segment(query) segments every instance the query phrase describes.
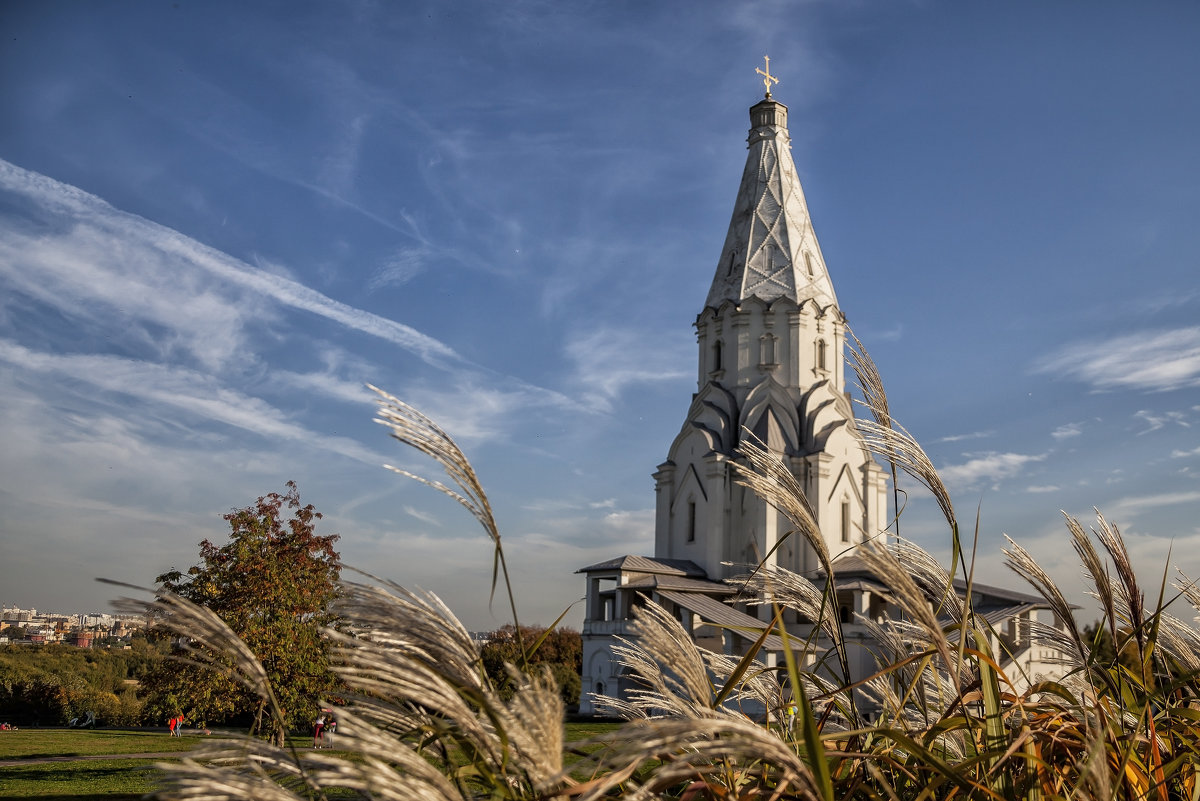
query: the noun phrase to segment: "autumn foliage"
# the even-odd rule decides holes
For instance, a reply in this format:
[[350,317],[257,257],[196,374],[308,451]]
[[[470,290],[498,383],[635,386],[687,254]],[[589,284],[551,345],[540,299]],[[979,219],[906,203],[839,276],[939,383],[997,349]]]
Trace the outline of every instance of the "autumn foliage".
[[[224,515],[231,528],[229,541],[220,546],[207,539],[200,543],[200,562],[186,571],[172,570],[155,579],[163,589],[216,612],[242,639],[265,668],[289,728],[305,726],[315,717],[319,701],[331,697],[339,684],[328,663],[328,643],[321,631],[336,620],[328,608],[339,592],[340,564],[334,545],[339,535],[317,535],[315,525],[322,516],[311,504],[302,506],[295,482],[288,482],[286,494],[271,493],[257,499],[255,504]],[[263,701],[223,673],[195,665],[187,655],[188,642],[178,642],[175,655],[181,659],[164,662],[146,679],[151,691],[150,705],[164,717],[177,712],[195,724],[239,721],[250,722],[255,733],[281,743],[285,732],[264,710]]]

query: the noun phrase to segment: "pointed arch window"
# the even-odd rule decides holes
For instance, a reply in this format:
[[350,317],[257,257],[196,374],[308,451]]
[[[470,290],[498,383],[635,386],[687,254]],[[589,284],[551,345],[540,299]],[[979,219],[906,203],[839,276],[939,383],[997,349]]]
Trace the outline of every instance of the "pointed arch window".
[[719,339],[714,342],[712,349],[712,372],[720,372],[723,368],[723,344],[720,339]]
[[826,344],[823,339],[819,339],[816,343],[815,361],[817,370],[824,371],[827,369],[826,358]]

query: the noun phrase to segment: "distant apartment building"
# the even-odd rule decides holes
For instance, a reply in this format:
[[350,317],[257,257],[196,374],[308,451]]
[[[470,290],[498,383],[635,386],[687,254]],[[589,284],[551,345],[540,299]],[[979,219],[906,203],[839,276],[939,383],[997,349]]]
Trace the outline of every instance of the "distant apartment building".
[[60,613],[39,613],[35,608],[25,609],[15,606],[4,606],[0,611],[0,645],[24,645],[60,643],[86,648],[99,647],[103,641],[113,639],[127,641],[137,632],[146,628],[147,622],[143,617],[93,612],[64,614]]
[[27,623],[32,622],[37,615],[37,609],[22,609],[15,607],[5,607],[0,613],[0,621],[18,623]]
[[94,630],[80,629],[71,632],[67,634],[63,641],[67,644],[81,648],[92,648],[96,640],[103,636]]

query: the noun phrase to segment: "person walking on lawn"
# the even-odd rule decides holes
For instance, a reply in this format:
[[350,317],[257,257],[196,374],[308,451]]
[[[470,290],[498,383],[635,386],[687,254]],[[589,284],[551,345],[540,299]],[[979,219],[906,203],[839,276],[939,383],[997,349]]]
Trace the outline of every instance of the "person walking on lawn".
[[323,714],[316,719],[314,726],[314,748],[320,748],[323,736],[323,731],[325,723],[325,718]]

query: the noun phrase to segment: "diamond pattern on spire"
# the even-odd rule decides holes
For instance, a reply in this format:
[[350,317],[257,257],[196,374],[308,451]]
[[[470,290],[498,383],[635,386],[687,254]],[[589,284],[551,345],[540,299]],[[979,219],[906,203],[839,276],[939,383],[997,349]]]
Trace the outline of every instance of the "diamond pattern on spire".
[[[837,304],[833,288],[811,226],[803,192],[791,158],[787,129],[778,124],[762,124],[751,131],[748,157],[726,240],[706,305],[715,307],[726,301],[738,303],[752,296],[769,301],[785,296],[798,303],[812,299],[821,309]],[[764,116],[764,120],[787,119],[782,115]]]

